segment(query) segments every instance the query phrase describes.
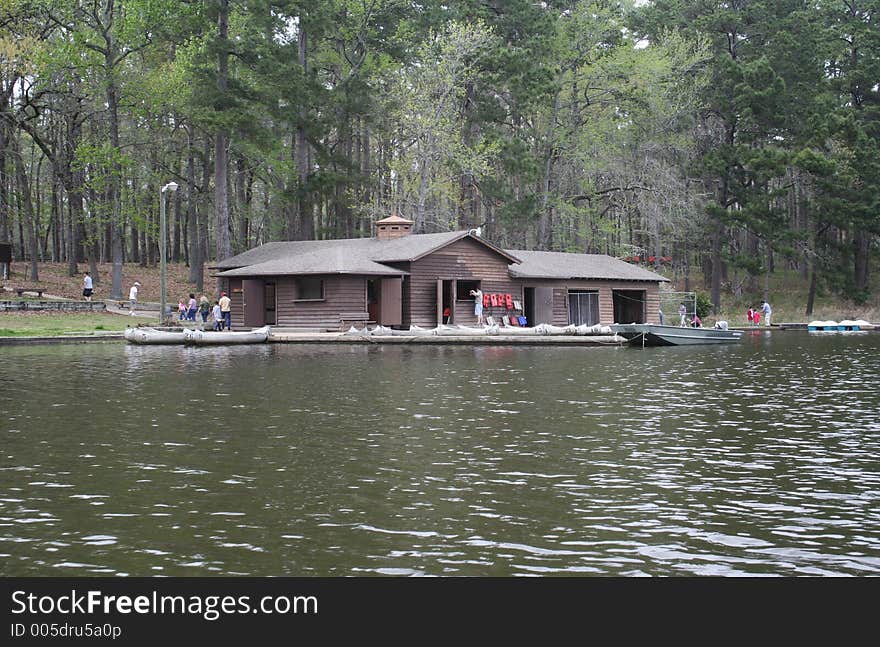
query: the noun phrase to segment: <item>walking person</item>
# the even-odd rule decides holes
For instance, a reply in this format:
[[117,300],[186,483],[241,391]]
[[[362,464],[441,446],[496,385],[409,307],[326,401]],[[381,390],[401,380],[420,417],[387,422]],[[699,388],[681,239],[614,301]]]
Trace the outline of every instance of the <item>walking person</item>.
[[772,312],[770,304],[765,300],[762,305],[761,310],[765,318],[765,326],[771,326],[771,314]]
[[218,331],[222,330],[223,321],[223,317],[219,303],[220,302],[216,300],[212,310],[213,326],[213,330]]
[[137,303],[138,297],[139,287],[142,285],[136,280],[130,289],[129,295],[129,299],[130,315],[135,315],[135,311]]
[[198,308],[194,293],[189,293],[189,298],[187,306],[187,320],[194,322],[196,319],[196,315]]
[[180,299],[178,305],[178,319],[181,321],[186,320],[187,308],[183,300],[184,299]]
[[[225,292],[221,292],[221,296],[218,302],[226,329],[231,331],[231,299],[227,296]],[[221,331],[223,327],[221,324]]]
[[93,280],[90,274],[90,272],[86,271],[83,280],[83,290],[82,294],[86,301],[91,301],[93,292]]
[[475,300],[474,313],[477,318],[477,324],[481,326],[483,325],[483,293],[481,289],[477,288],[476,290],[471,290],[469,295],[474,296]]
[[210,303],[205,295],[201,295],[199,302],[199,310],[202,320],[203,324],[207,322],[207,319],[210,313],[211,309]]

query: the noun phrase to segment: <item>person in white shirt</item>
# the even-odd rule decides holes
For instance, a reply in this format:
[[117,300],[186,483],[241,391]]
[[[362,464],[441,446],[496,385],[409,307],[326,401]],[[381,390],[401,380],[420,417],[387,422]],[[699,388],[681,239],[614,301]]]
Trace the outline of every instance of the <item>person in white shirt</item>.
[[138,292],[141,285],[138,281],[135,281],[131,288],[129,293],[130,309],[130,314],[134,316],[137,302]]
[[771,307],[767,301],[764,301],[761,308],[765,318],[765,325],[770,327],[771,315],[772,312]]
[[483,294],[482,290],[478,288],[478,289],[470,291],[470,295],[475,297],[474,313],[476,316],[478,325],[483,325]]
[[93,280],[89,272],[85,272],[83,280],[83,296],[86,301],[90,301],[93,293]]
[[213,330],[218,331],[222,330],[223,322],[223,315],[218,301],[216,300],[212,310],[213,324]]

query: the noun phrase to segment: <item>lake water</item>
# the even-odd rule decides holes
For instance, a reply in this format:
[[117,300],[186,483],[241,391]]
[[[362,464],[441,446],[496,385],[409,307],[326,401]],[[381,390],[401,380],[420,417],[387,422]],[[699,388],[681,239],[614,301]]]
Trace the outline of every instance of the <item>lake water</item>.
[[148,575],[359,576],[378,575],[880,575],[880,333],[817,334],[750,331],[740,344],[700,348],[536,347],[267,345],[223,348],[139,347],[120,343],[0,348],[0,574],[5,576]]

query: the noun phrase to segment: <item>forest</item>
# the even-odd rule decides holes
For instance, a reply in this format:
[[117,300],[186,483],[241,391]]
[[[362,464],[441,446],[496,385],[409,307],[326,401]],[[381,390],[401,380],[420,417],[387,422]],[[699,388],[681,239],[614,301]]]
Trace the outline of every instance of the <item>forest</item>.
[[717,309],[726,295],[762,294],[774,272],[789,271],[803,283],[808,315],[819,290],[862,304],[871,298],[880,230],[880,0],[443,0],[0,0],[0,235],[36,281],[40,262],[66,263],[73,277],[81,264],[112,263],[111,298],[121,297],[123,264],[155,265],[159,258],[161,200],[167,200],[166,257],[189,267],[189,280],[202,288],[209,264],[268,241],[370,236],[373,221],[395,213],[412,220],[417,234],[480,227],[484,237],[506,248],[607,254],[643,264],[681,282],[685,289],[703,288]]

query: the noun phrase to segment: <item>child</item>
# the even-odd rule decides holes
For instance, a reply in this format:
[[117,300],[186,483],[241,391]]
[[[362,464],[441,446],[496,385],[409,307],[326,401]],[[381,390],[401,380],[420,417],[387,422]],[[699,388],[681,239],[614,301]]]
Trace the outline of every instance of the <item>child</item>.
[[214,322],[213,326],[213,330],[218,331],[222,330],[223,321],[223,317],[219,303],[219,301],[215,301],[213,308],[212,315]]
[[187,310],[186,306],[183,301],[184,300],[179,300],[178,309],[179,316],[179,320],[186,320]]
[[753,309],[752,319],[754,326],[756,326],[760,325],[761,316],[761,312],[759,310],[755,309],[754,311]]
[[754,312],[752,307],[750,306],[747,311],[747,317],[748,325],[751,326],[753,325],[753,320]]

